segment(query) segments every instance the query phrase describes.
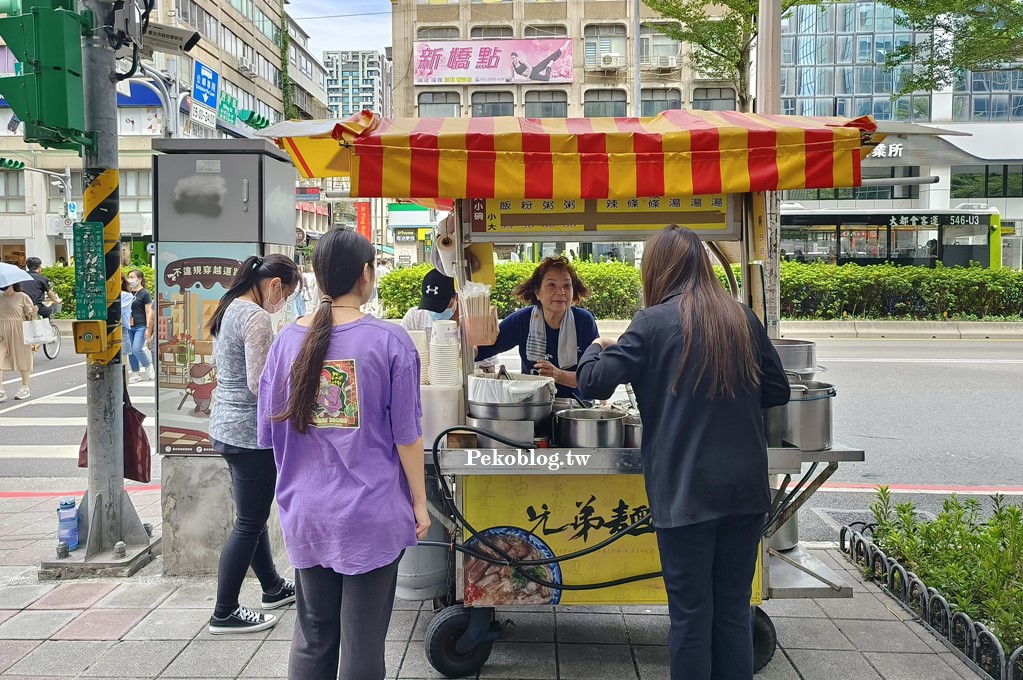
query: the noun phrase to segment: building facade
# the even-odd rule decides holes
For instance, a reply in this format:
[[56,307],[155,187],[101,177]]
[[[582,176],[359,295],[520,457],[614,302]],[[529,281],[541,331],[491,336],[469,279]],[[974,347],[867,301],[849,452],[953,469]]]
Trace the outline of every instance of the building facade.
[[325,51],[323,58],[328,71],[327,89],[328,105],[331,115],[336,118],[346,118],[363,110],[370,110],[387,117],[392,116],[392,63],[387,53],[368,50],[359,51]]
[[[202,40],[186,55],[168,56],[158,53],[146,63],[151,72],[120,84],[118,100],[121,225],[126,257],[147,262],[146,247],[152,236],[152,138],[165,136],[211,138],[252,136],[253,131],[237,121],[237,111],[251,109],[275,122],[283,118],[280,46],[282,26],[287,27],[295,46],[296,64],[287,69],[295,84],[295,102],[302,116],[322,116],[326,110],[325,94],[319,85],[320,73],[325,84],[326,74],[305,47],[308,38],[299,26],[284,19],[277,0],[171,0],[159,3],[151,21],[196,29]],[[70,222],[83,216],[81,160],[75,153],[26,145],[22,139],[23,127],[13,120],[12,110],[0,99],[0,157],[23,161],[29,167],[59,173],[71,170],[71,194],[65,198],[61,181],[33,171],[0,172],[0,261],[23,265],[26,257],[37,256],[47,265],[70,255],[65,237]],[[190,94],[198,64],[216,73],[220,85],[214,120],[194,121]],[[295,223],[307,229],[325,230],[330,217],[299,208]],[[0,74],[14,74],[14,59],[6,46],[0,46]],[[164,103],[152,79],[152,72],[160,75],[170,92],[172,101]],[[64,205],[77,209],[69,214]]]
[[305,119],[323,119],[331,115],[327,106],[326,84],[327,80],[327,72],[325,67],[309,50],[309,35],[292,17],[288,16],[289,44],[289,65],[288,72],[292,85],[292,101],[301,117]]

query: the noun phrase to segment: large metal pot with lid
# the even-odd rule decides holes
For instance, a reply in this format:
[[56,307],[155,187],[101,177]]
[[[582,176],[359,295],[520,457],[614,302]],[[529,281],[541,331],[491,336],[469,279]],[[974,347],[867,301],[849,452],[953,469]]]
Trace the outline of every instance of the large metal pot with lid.
[[799,383],[790,383],[790,401],[788,405],[788,433],[787,440],[797,445],[804,451],[822,451],[832,448],[832,400],[837,393],[833,384],[817,381],[807,381]]
[[772,343],[778,353],[785,371],[796,374],[801,381],[812,380],[816,373],[828,370],[817,364],[816,343],[811,341],[794,339],[772,339]]

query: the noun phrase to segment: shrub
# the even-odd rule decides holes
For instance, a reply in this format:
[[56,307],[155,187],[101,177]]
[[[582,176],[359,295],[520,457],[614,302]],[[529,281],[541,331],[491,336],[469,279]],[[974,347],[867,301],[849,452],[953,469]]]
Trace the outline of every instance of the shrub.
[[956,496],[946,499],[941,512],[932,521],[922,521],[911,502],[892,504],[889,489],[882,486],[870,507],[876,523],[871,536],[880,549],[917,574],[926,585],[939,591],[955,610],[962,611],[976,621],[983,621],[1007,648],[1007,653],[1023,644],[1023,506],[1006,503],[1003,497],[995,495],[993,513],[986,521],[981,518],[981,506],[976,499],[963,500]]
[[[75,267],[50,267],[42,269],[41,273],[49,279],[55,293],[62,301],[62,311],[58,318],[75,318]],[[147,266],[136,266],[129,269],[138,269],[144,273],[148,290],[155,295],[156,287],[153,268]],[[126,274],[129,268],[122,266],[122,272]]]

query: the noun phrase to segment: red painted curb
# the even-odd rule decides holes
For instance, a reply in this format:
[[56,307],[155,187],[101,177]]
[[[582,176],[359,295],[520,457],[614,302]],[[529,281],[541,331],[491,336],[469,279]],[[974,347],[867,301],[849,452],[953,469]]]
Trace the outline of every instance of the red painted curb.
[[[77,497],[84,495],[85,491],[66,491],[62,492],[50,491],[14,491],[0,492],[0,499],[7,498],[41,498],[62,497],[66,496]],[[160,484],[150,484],[127,487],[124,488],[130,493],[145,491],[161,490]]]

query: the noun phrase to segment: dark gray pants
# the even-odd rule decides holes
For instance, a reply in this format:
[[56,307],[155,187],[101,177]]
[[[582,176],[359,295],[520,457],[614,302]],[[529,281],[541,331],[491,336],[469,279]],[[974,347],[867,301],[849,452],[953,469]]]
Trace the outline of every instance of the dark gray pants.
[[764,514],[732,516],[687,526],[656,530],[664,579],[667,591],[670,621],[669,642],[671,680],[753,680],[753,648],[750,597],[758,547],[765,520]]
[[346,576],[324,567],[296,569],[297,615],[289,664],[289,680],[372,680],[382,680],[385,675],[384,647],[395,594],[399,557],[393,563],[362,575]]

